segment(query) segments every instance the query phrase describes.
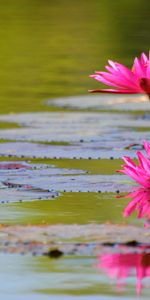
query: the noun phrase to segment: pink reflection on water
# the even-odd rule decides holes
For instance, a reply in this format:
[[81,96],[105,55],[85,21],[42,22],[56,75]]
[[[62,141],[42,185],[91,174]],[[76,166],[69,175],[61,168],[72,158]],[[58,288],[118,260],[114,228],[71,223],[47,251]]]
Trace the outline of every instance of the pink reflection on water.
[[142,280],[146,277],[150,277],[150,253],[146,253],[145,252],[141,253],[124,253],[102,254],[97,257],[99,261],[97,265],[97,268],[104,270],[109,277],[117,280],[117,288],[121,288],[126,285],[125,284],[125,280],[129,277],[134,276],[136,277],[136,292],[138,295],[141,293],[142,287]]

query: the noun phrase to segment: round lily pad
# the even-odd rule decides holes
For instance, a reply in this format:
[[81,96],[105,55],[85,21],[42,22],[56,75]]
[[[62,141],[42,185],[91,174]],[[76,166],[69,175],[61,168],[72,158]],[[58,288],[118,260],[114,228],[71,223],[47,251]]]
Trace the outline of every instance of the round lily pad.
[[146,96],[144,95],[120,95],[100,94],[100,93],[96,95],[92,94],[91,94],[83,96],[84,95],[70,97],[66,97],[54,99],[50,99],[46,101],[45,100],[46,105],[51,106],[67,108],[72,109],[87,109],[112,110],[133,111],[137,110],[142,111],[150,111],[150,108],[148,100]]

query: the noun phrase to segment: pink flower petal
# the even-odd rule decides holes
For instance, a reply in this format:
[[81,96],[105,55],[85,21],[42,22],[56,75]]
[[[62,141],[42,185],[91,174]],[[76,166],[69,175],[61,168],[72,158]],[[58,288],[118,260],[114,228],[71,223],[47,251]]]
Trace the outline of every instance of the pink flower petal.
[[149,157],[150,157],[150,144],[145,140],[143,144],[144,145],[144,149]]
[[130,159],[131,158],[127,156],[123,156],[122,158],[127,165],[132,167],[136,167],[136,164]]
[[133,70],[133,72],[137,78],[140,78],[145,77],[146,74],[145,69],[145,67],[144,69],[142,64],[141,66],[140,60],[137,58],[135,58],[132,70]]
[[146,53],[142,53],[141,56],[141,64],[144,66],[146,66],[148,59],[146,55],[144,54]]
[[147,174],[150,175],[150,161],[139,151],[135,152],[137,153],[138,159],[140,163],[140,167],[144,169]]
[[137,170],[129,166],[125,166],[123,170],[124,174],[128,175],[130,177],[143,186],[147,188],[148,187],[150,186],[150,182],[146,179],[148,178],[143,176],[143,174],[142,170],[140,174],[140,170]]
[[89,77],[91,77],[102,83],[116,88],[116,90],[112,89],[98,89],[92,90],[89,92],[119,93],[123,94],[142,93],[146,93],[150,98],[150,56],[149,54],[149,59],[143,52],[138,60],[137,56],[134,60],[133,66],[131,70],[125,66],[117,62],[111,61],[113,60],[108,60],[109,65],[105,67],[108,72],[96,72],[95,76],[94,74]]
[[125,89],[127,90],[124,89],[120,90],[122,89],[117,90],[113,89],[96,89],[92,90],[89,90],[89,92],[94,93],[98,93],[96,92],[101,93],[110,93],[115,94],[113,93],[118,94],[137,94],[139,93],[138,89],[137,91],[133,90],[135,91],[131,90],[129,90]]

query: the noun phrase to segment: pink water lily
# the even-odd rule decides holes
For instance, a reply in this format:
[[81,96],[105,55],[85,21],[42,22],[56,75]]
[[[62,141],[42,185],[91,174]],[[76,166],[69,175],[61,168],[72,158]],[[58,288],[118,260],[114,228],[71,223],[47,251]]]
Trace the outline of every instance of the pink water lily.
[[138,183],[145,188],[150,188],[150,148],[150,144],[146,141],[144,141],[143,145],[148,157],[145,156],[139,151],[136,152],[138,161],[138,164],[135,164],[128,156],[124,156],[123,159],[125,163],[122,167],[123,167],[123,169],[116,171],[123,173],[127,175],[133,179]]
[[131,70],[125,66],[117,62],[111,61],[113,60],[108,60],[109,65],[105,66],[105,67],[108,72],[96,71],[95,74],[90,75],[90,76],[100,82],[112,87],[115,87],[115,89],[102,89],[90,90],[90,92],[112,93],[124,94],[128,94],[145,93],[150,97],[150,52],[148,57],[144,54],[146,53],[142,53],[140,57],[140,58],[135,57],[134,61],[133,66]]
[[130,202],[128,203],[123,212],[123,216],[126,217],[130,216],[132,212],[136,211],[137,213],[137,218],[145,218],[149,220],[150,218],[150,188],[146,189],[142,187],[137,188],[137,189],[125,196],[125,198],[131,198]]
[[[127,175],[133,179],[138,183],[141,185],[137,187],[136,187],[134,191],[125,196],[127,198],[131,198],[130,202],[127,205],[123,212],[123,217],[128,217],[132,212],[136,211],[137,213],[137,217],[140,218],[145,218],[150,221],[150,144],[146,141],[144,141],[143,146],[144,149],[147,155],[148,156],[144,156],[140,151],[135,152],[137,153],[138,164],[137,164],[130,159],[130,157],[124,156],[123,159],[125,163],[122,167],[123,167],[123,169],[116,171],[123,173]],[[145,223],[145,227],[147,227],[149,223]]]

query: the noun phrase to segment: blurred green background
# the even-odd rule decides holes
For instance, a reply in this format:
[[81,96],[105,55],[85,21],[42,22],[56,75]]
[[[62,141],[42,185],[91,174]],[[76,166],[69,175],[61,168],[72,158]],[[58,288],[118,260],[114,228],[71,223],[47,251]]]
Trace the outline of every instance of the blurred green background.
[[150,4],[149,0],[85,0],[9,0],[0,0],[0,39],[1,43],[0,52],[0,113],[22,111],[30,111],[49,110],[40,101],[50,98],[88,93],[88,89],[92,88],[99,87],[98,83],[88,77],[94,70],[103,69],[108,58],[116,60],[130,66],[135,55],[139,55],[141,51],[148,52],[150,41],[150,23],[149,18]]

